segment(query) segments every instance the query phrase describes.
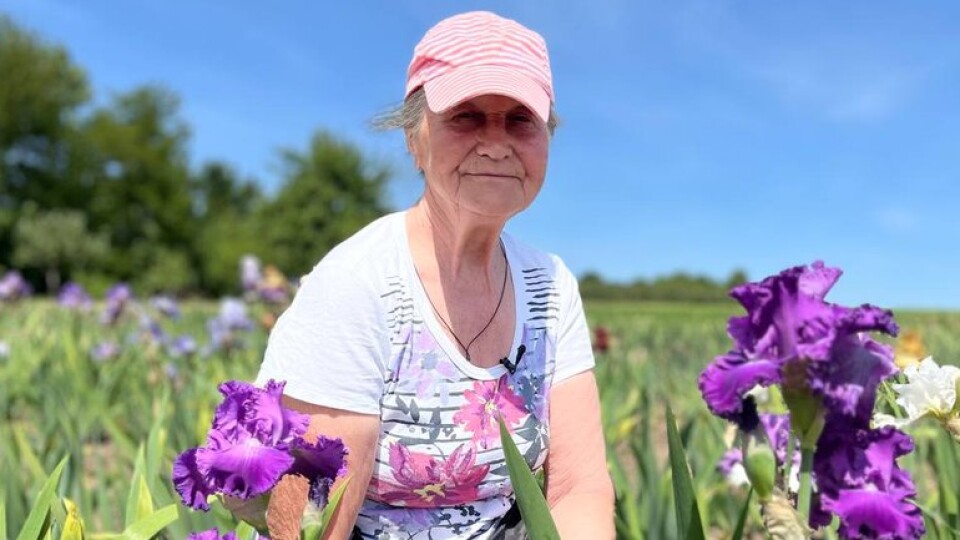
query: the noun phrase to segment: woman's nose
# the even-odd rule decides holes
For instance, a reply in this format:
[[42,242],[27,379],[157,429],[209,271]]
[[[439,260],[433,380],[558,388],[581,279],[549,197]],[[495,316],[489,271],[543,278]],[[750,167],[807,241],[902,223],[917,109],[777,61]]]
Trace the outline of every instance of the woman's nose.
[[478,154],[497,160],[504,159],[510,156],[513,151],[509,139],[504,122],[502,121],[488,121],[483,128],[479,131],[477,149]]

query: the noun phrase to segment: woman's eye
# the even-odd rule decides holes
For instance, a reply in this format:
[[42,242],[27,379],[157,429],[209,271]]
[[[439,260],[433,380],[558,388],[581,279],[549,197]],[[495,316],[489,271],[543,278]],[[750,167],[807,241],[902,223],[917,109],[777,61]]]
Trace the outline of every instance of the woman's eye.
[[533,118],[529,115],[525,114],[514,114],[509,117],[511,122],[522,123],[528,123],[533,122]]
[[452,120],[460,122],[465,121],[477,121],[480,117],[479,113],[473,112],[461,112],[455,114],[452,118]]

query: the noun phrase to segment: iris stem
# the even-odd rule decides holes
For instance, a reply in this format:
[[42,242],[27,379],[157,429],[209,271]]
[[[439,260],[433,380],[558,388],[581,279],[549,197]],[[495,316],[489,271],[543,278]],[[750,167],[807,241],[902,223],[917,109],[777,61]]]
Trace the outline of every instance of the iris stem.
[[798,511],[804,520],[805,524],[809,522],[809,515],[812,491],[812,483],[811,483],[813,459],[815,449],[801,447],[801,461],[799,477],[800,484],[798,496]]

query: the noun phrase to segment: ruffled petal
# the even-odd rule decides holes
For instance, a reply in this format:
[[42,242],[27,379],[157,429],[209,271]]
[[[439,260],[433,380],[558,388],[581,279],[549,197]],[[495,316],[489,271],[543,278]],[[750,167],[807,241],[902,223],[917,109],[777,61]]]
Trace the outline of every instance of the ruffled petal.
[[892,489],[881,491],[874,488],[842,490],[836,499],[828,501],[824,504],[825,508],[836,514],[840,519],[839,533],[842,538],[855,539],[908,540],[921,538],[925,532],[922,514],[918,507],[904,500],[910,495],[904,490]]
[[290,472],[301,475],[308,479],[310,483],[310,499],[316,506],[321,507],[325,505],[329,489],[334,480],[346,472],[346,463],[345,459],[348,452],[341,439],[320,436],[316,442],[309,443],[299,438],[291,448],[291,452],[294,457],[294,463]]
[[743,410],[742,402],[747,392],[757,385],[766,386],[780,381],[780,363],[764,360],[751,361],[734,351],[716,358],[699,376],[699,388],[705,401],[712,412],[717,415],[732,421],[738,421]]
[[196,460],[198,448],[191,448],[178,456],[174,461],[172,471],[172,478],[174,486],[184,505],[194,509],[206,511],[210,508],[206,501],[208,497],[216,492],[211,488],[198,468]]
[[255,497],[273,488],[284,473],[288,471],[293,462],[293,457],[285,451],[263,445],[259,440],[251,437],[238,444],[234,444],[212,433],[215,444],[199,449],[196,456],[196,463],[199,470],[216,491],[244,499]]

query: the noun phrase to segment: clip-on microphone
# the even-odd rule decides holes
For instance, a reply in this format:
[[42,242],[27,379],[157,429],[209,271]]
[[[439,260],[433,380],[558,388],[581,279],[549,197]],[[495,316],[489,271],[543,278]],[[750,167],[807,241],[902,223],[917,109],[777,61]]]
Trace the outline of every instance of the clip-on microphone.
[[525,344],[520,344],[517,350],[516,358],[514,362],[511,362],[507,357],[503,357],[500,361],[501,364],[504,365],[507,370],[511,375],[515,374],[518,366],[526,350]]

